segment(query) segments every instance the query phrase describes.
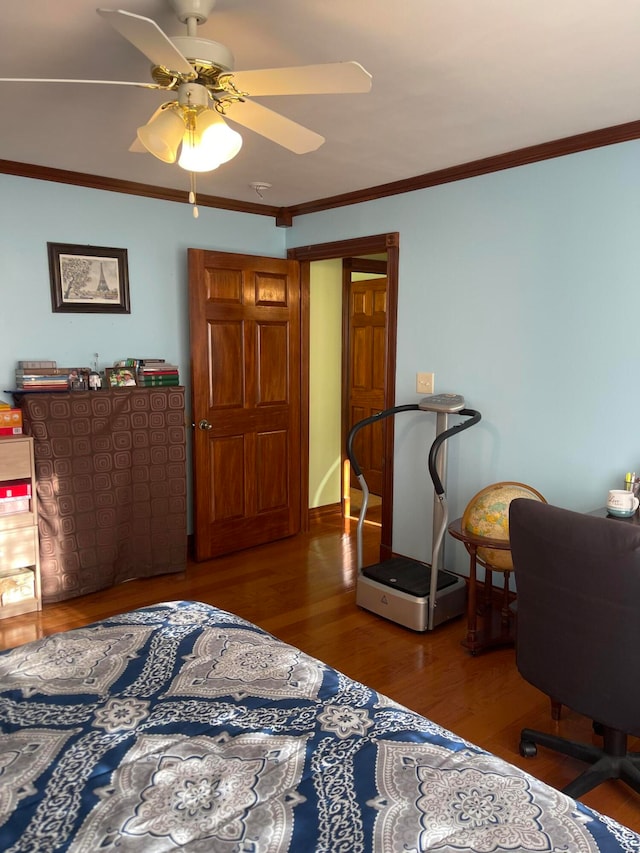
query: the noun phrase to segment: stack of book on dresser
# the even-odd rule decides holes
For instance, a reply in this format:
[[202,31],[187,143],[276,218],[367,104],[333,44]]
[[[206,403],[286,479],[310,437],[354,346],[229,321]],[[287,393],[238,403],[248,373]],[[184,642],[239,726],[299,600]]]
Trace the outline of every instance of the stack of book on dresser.
[[180,384],[178,367],[165,361],[164,359],[141,359],[138,369],[138,385],[144,387],[157,387],[176,386]]
[[87,368],[80,368],[58,367],[56,361],[18,361],[15,373],[16,389],[22,391],[47,391],[52,392],[69,390],[70,386],[79,387],[84,381],[84,374],[89,372]]

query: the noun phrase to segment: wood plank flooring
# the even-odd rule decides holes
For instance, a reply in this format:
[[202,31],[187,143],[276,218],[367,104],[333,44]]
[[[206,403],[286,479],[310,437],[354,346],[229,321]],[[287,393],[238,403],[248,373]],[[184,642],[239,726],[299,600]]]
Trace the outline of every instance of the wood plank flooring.
[[[429,633],[417,634],[356,607],[354,591],[356,578],[355,527],[335,516],[313,519],[310,533],[204,563],[190,562],[185,573],[126,583],[105,591],[58,604],[45,605],[42,612],[0,620],[0,648],[7,648],[147,604],[176,599],[201,600],[238,614],[355,678],[559,788],[570,782],[585,767],[581,763],[542,749],[534,759],[522,759],[518,753],[519,731],[524,726],[557,732],[578,740],[593,740],[591,722],[563,708],[563,720],[552,722],[548,700],[518,675],[513,649],[502,649],[471,657],[460,644],[465,632],[464,618],[454,620]],[[620,782],[607,782],[582,798],[585,803],[640,832],[640,796]],[[365,565],[377,561],[379,528],[368,524],[365,539]]]

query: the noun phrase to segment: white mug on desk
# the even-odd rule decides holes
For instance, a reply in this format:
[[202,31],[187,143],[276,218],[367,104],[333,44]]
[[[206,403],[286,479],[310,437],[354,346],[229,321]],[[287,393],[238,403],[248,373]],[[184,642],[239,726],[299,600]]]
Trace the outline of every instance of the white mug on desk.
[[632,516],[636,511],[640,503],[639,499],[634,495],[632,491],[620,490],[609,490],[606,507],[609,514],[620,516]]

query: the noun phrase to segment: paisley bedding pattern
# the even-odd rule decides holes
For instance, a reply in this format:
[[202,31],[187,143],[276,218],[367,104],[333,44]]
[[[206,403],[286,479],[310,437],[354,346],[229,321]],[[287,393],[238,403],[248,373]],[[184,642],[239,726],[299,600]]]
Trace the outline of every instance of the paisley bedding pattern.
[[46,638],[0,654],[0,849],[16,853],[62,851],[111,853],[189,851],[212,853],[343,853],[437,851],[587,853],[640,850],[640,837],[630,830],[590,810],[517,769],[232,614],[195,602],[170,602],[113,617],[90,626]]

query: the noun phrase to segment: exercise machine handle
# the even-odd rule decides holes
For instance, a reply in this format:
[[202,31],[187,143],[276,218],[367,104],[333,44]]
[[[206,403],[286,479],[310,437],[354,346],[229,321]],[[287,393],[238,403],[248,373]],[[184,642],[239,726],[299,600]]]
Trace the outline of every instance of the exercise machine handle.
[[401,412],[415,410],[419,410],[418,404],[407,404],[399,406],[388,408],[360,421],[353,426],[350,431],[347,440],[347,454],[356,477],[360,477],[362,472],[354,453],[353,444],[356,435],[359,430],[364,427]]
[[437,436],[430,449],[428,461],[429,472],[433,483],[436,495],[440,498],[444,493],[444,488],[438,473],[436,465],[438,452],[443,442],[458,432],[462,431],[469,428],[481,420],[481,414],[476,410],[464,408],[454,414],[464,416],[468,416],[467,420],[457,424],[441,433]]

